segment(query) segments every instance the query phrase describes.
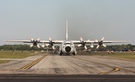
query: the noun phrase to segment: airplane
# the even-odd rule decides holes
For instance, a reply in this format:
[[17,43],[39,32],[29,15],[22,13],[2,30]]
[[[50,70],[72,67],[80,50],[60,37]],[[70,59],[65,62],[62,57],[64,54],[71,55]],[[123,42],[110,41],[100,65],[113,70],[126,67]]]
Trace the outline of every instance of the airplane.
[[33,43],[29,46],[31,47],[34,46],[38,46],[36,47],[40,48],[40,44],[39,46],[38,43],[43,43],[42,47],[49,46],[51,46],[54,51],[55,49],[54,44],[61,44],[61,45],[58,52],[60,56],[64,54],[71,54],[76,55],[77,53],[77,51],[75,45],[78,45],[78,47],[82,46],[83,48],[87,50],[87,46],[86,46],[87,44],[92,45],[89,47],[93,48],[95,43],[96,44],[97,44],[96,50],[97,49],[101,46],[107,47],[106,46],[104,43],[116,43],[127,42],[131,42],[129,41],[104,41],[104,36],[100,41],[96,39],[97,40],[92,41],[88,39],[89,40],[83,40],[81,37],[80,40],[69,40],[68,35],[68,21],[66,21],[66,39],[64,40],[52,40],[50,37],[49,40],[40,40],[40,38],[39,38],[36,40],[35,41],[32,37],[30,40],[7,40],[7,42],[18,42],[29,43]]

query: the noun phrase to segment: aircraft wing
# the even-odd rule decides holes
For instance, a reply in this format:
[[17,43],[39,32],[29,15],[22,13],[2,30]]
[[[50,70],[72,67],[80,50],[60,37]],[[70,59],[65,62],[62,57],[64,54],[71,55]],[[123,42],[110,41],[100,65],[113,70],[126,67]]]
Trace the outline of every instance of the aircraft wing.
[[123,41],[118,40],[116,41],[106,41],[108,40],[104,41],[104,38],[102,38],[101,41],[95,40],[96,41],[84,40],[82,39],[78,40],[74,41],[76,40],[72,41],[74,44],[78,44],[78,46],[83,46],[86,50],[87,48],[88,47],[84,44],[90,44],[92,49],[94,46],[92,45],[97,45],[96,49],[97,48],[98,50],[99,46],[103,45],[102,46],[106,47],[106,45],[104,44],[109,43],[120,43],[131,42],[129,41],[125,41],[127,40]]
[[[71,41],[75,44],[81,44],[83,42],[79,40],[73,40]],[[89,44],[94,43],[94,41],[86,40],[82,41],[86,43],[84,44]]]
[[[30,43],[34,43],[30,40],[6,40],[6,42],[17,42]],[[57,44],[61,44],[64,40],[56,40],[52,41],[53,43]],[[40,40],[42,41],[37,41],[37,43],[50,43],[50,41],[48,40]]]
[[30,43],[34,43],[32,42],[40,43],[40,38],[39,38],[36,40],[35,40],[32,38],[28,39],[30,40],[6,40],[6,42],[17,42]]
[[6,40],[6,42],[19,42],[28,43],[32,43],[31,40]]
[[53,42],[55,44],[63,44],[61,43],[65,40],[49,40],[51,41],[47,40],[43,40],[39,42],[47,44],[51,42]]
[[39,38],[36,40],[35,41],[32,37],[30,40],[5,40],[8,42],[16,42],[29,43],[33,43],[29,46],[31,47],[34,46],[38,46],[36,47],[40,48],[40,44],[39,46],[38,43],[43,43],[42,47],[44,47],[46,44],[46,46],[51,45],[54,50],[56,48],[52,45],[55,44],[62,44],[63,40],[53,40],[55,41],[51,40],[51,38],[48,40],[40,40],[40,38]]
[[[104,43],[122,43],[131,42],[126,40],[123,41],[118,40],[114,41],[102,41]],[[94,43],[99,43],[100,41],[96,42],[95,40]]]
[[[28,43],[32,43],[32,41],[30,40],[5,40],[8,42],[19,42]],[[129,41],[124,40],[124,41],[117,40],[115,41],[101,41],[104,43],[120,43],[131,42]],[[92,44],[90,43],[98,44],[100,42],[98,41],[97,41],[83,40],[85,41],[82,41],[86,43],[84,44]],[[55,44],[60,44],[65,40],[52,40],[54,41],[50,40]],[[39,40],[41,41],[37,41],[37,43],[50,43],[50,41],[48,40]],[[81,44],[83,42],[79,40],[73,40],[71,41],[75,44]]]
[[[120,43],[131,42],[126,40],[123,41],[118,40],[114,41],[102,41],[104,43]],[[101,41],[96,41],[84,40],[83,42],[85,42],[85,44],[91,44],[92,43],[97,44]],[[71,41],[75,44],[81,44],[82,42],[83,41],[77,40],[76,40]]]

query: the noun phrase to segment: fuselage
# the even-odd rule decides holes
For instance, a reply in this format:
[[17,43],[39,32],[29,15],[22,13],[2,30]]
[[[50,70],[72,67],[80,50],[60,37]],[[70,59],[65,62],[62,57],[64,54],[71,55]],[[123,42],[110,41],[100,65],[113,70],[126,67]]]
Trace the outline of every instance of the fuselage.
[[66,40],[61,44],[60,53],[59,52],[60,55],[65,54],[71,54],[75,55],[77,53],[76,50],[74,43],[71,41]]

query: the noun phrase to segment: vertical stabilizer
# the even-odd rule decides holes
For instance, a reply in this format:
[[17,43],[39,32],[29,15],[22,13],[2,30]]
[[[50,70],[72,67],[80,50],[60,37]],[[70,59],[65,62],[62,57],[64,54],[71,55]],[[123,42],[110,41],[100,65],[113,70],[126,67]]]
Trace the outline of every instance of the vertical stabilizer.
[[68,40],[68,21],[66,19],[66,40]]

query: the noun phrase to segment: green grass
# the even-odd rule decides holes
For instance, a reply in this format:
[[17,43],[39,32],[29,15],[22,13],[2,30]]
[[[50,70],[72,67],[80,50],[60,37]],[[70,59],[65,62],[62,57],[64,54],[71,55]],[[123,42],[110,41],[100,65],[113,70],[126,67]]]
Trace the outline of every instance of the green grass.
[[22,51],[11,52],[13,51],[0,51],[0,58],[26,58],[27,57],[36,55],[36,53],[32,53],[28,51],[20,52]]
[[80,54],[87,55],[91,55],[94,56],[92,55],[103,56],[107,56],[111,57],[120,58],[130,59],[134,59],[135,61],[135,52],[123,52],[125,53],[121,52],[114,52],[114,54],[108,54],[105,52],[101,52],[99,53],[93,52],[90,54],[88,52],[84,53],[85,52],[79,52],[78,55],[82,55]]
[[[20,58],[18,59],[25,58],[31,56],[37,55],[39,53],[32,53],[28,51],[20,52],[22,51],[14,51],[16,52],[10,51],[0,51],[0,58]],[[0,60],[0,64],[5,63],[7,63],[13,60]]]
[[108,54],[103,55],[105,56],[109,56],[118,58],[122,58],[131,59],[135,59],[135,53],[131,52],[123,53],[122,52],[120,53]]
[[0,60],[0,64],[5,63],[7,63],[11,61],[12,60]]

